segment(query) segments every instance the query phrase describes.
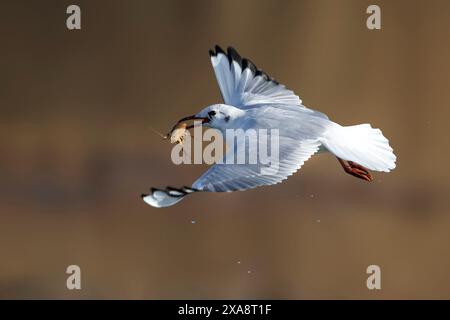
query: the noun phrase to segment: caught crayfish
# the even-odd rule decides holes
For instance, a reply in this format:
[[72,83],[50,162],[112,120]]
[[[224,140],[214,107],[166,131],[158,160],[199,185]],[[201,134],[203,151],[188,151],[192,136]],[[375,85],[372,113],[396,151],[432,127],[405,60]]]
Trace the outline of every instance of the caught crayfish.
[[183,142],[186,134],[187,128],[187,124],[185,123],[179,123],[181,124],[177,124],[172,130],[171,133],[166,136],[169,136],[170,134],[170,142],[173,144],[178,144]]

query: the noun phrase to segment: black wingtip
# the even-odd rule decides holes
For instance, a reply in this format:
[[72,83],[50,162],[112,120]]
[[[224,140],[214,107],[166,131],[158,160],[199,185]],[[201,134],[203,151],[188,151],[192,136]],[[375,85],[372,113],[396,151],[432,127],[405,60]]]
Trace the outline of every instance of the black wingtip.
[[274,79],[275,78],[270,77],[267,73],[260,69],[249,59],[241,57],[235,48],[231,46],[227,47],[227,52],[224,51],[219,45],[215,45],[215,50],[209,50],[210,57],[215,56],[221,53],[225,55],[229,59],[230,66],[234,60],[240,65],[242,70],[248,69],[252,72],[254,76],[258,76],[262,77],[266,81],[272,82],[279,86],[279,82]]
[[225,56],[226,54],[222,48],[220,46],[216,45],[215,44],[216,55],[220,53],[224,54]]
[[254,74],[256,73],[258,69],[257,68],[253,62],[249,59],[245,58],[244,60],[243,58],[243,69],[247,69],[246,68],[250,69],[250,71]]
[[232,61],[236,61],[241,67],[242,69],[242,59],[238,52],[232,47],[231,46],[227,48],[227,50],[228,58],[230,62],[231,65]]
[[148,196],[147,194],[141,194],[141,197],[142,199]]

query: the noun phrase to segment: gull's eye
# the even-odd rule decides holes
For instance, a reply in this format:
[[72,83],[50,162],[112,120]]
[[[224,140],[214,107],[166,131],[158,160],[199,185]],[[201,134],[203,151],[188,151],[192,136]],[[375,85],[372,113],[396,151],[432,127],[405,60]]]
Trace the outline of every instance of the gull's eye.
[[214,111],[210,111],[209,110],[208,115],[210,118],[216,114],[216,112]]

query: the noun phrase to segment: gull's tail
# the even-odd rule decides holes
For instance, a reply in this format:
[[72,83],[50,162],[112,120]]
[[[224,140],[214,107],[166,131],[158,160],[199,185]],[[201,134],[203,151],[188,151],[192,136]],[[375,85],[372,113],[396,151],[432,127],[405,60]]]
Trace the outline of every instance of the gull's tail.
[[365,124],[350,126],[341,126],[334,123],[326,131],[322,140],[322,144],[332,153],[341,159],[354,162],[363,166],[371,170],[388,172],[396,167],[396,157],[388,141],[383,135],[380,129],[373,129],[370,124]]

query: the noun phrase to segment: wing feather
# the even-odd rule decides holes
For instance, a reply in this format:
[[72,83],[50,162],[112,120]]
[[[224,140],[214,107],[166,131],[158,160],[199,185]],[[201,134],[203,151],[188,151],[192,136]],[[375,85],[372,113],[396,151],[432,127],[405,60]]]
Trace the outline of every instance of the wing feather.
[[300,169],[303,164],[315,153],[319,150],[320,143],[316,140],[306,140],[299,143],[294,147],[290,148],[284,147],[284,152],[290,153],[278,163],[278,168],[262,174],[261,165],[241,164],[217,164],[213,166],[208,170],[198,179],[194,183],[192,187],[201,191],[222,192],[226,192],[251,189],[259,186],[276,184],[281,182]]
[[249,108],[256,105],[269,104],[290,104],[302,106],[300,98],[292,91],[269,76],[248,59],[242,58],[234,48],[228,47],[226,54],[219,46],[215,46],[215,51],[210,50],[210,54],[211,60],[223,99],[226,104],[242,108]]

